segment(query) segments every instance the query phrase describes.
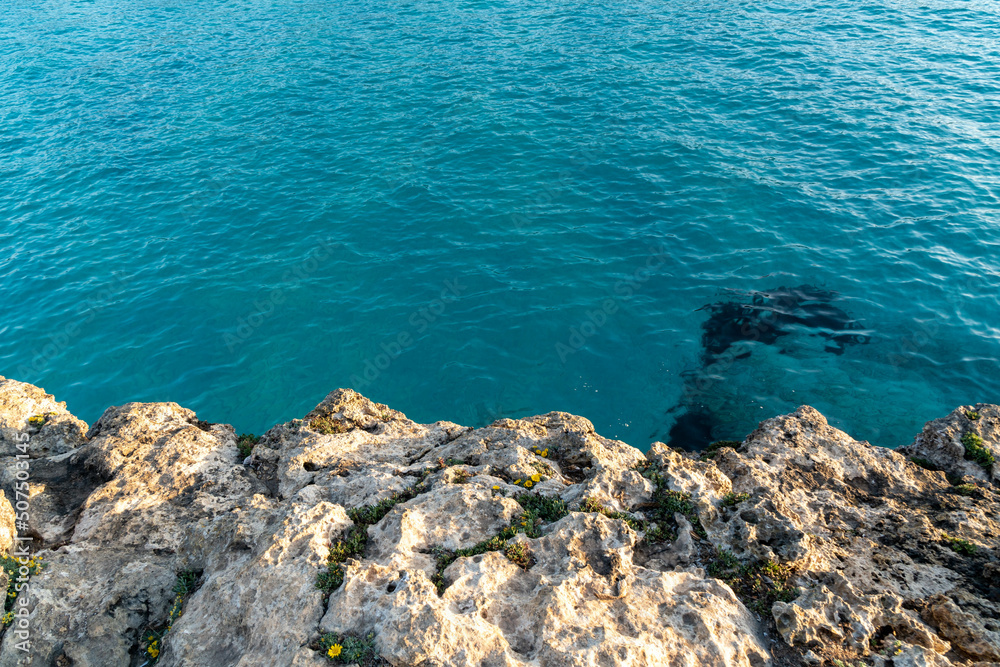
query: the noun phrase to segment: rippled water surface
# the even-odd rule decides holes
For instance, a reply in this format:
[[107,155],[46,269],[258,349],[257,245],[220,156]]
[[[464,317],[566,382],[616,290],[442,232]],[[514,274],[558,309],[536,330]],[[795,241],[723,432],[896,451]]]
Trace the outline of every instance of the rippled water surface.
[[[0,19],[0,277],[0,374],[42,385],[88,422],[126,400],[172,400],[196,410],[201,418],[256,432],[304,413],[336,386],[350,386],[423,422],[444,419],[472,425],[559,409],[587,416],[601,433],[642,447],[667,438],[679,417],[698,415],[713,438],[743,437],[761,420],[808,402],[857,437],[890,447],[907,443],[924,422],[968,402],[1000,400],[1000,6],[994,2],[719,2],[323,1],[215,2],[158,0],[28,3],[15,0]],[[773,342],[744,340],[726,357],[707,355],[702,340],[714,303],[752,302],[754,293],[810,285],[868,341],[831,349],[824,322],[798,322]]]

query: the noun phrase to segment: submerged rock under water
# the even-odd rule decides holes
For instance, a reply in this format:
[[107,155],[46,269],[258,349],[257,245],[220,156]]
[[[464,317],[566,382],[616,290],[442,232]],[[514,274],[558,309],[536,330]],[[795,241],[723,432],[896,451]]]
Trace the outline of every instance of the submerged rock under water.
[[[873,667],[987,665],[1000,661],[1000,469],[1000,405],[966,406],[928,425],[905,455],[853,440],[809,406],[763,422],[741,443],[701,458],[654,443],[647,453],[597,434],[589,420],[559,412],[472,429],[448,422],[419,424],[350,390],[336,390],[302,419],[276,425],[255,442],[170,402],[112,406],[90,428],[39,388],[0,377],[0,552],[12,552],[15,532],[35,537],[32,548],[44,565],[12,601],[30,624],[31,653],[19,651],[13,625],[0,637],[0,665],[136,667],[156,658],[160,667],[322,666],[337,652],[365,667],[565,667],[598,665],[722,667],[783,667],[862,662]],[[30,455],[30,518],[19,528],[14,510],[23,443]],[[968,460],[966,442],[976,443],[976,461]]]
[[[759,342],[765,344],[774,344],[781,338],[797,331],[820,336],[827,341],[826,351],[841,355],[847,345],[866,344],[871,340],[863,325],[845,311],[833,304],[840,298],[838,293],[808,285],[789,288],[782,287],[772,290],[747,293],[750,303],[733,300],[711,304],[701,308],[709,310],[710,316],[703,324],[702,344],[704,353],[709,360],[725,353],[734,345],[741,342]],[[740,355],[750,355],[747,350]]]
[[713,402],[702,385],[713,386],[715,381],[705,382],[710,367],[719,363],[726,367],[752,355],[752,343],[774,345],[793,334],[818,336],[827,341],[823,350],[838,355],[843,354],[847,346],[867,344],[871,339],[869,332],[861,323],[834,303],[841,298],[836,292],[809,285],[802,285],[790,288],[780,287],[772,290],[740,293],[737,299],[708,304],[699,310],[709,310],[709,316],[702,326],[702,368],[685,373],[684,402],[671,411],[679,414],[668,436],[669,445],[691,451],[703,449],[715,440],[734,435],[718,433],[718,420],[708,406]]

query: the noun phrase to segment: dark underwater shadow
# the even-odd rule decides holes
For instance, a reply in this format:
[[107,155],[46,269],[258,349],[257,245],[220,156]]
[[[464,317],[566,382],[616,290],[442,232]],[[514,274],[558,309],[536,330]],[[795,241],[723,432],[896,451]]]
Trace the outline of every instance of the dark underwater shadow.
[[691,451],[699,451],[718,439],[742,438],[744,434],[720,433],[719,422],[710,406],[712,402],[711,387],[720,380],[718,375],[740,360],[751,356],[755,344],[776,345],[780,340],[784,353],[798,336],[818,336],[824,340],[824,351],[837,355],[843,354],[848,346],[868,344],[872,338],[859,321],[834,303],[841,299],[838,293],[810,285],[795,287],[780,287],[774,290],[735,293],[733,299],[708,304],[698,310],[708,310],[708,317],[702,325],[701,369],[684,372],[685,384],[682,402],[667,414],[678,414],[667,436],[668,445]]

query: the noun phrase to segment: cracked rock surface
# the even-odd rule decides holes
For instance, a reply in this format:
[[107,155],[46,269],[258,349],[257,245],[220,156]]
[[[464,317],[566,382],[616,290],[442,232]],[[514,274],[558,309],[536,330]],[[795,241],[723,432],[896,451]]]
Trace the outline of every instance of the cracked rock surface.
[[[564,413],[500,420],[478,430],[443,421],[423,426],[348,389],[335,390],[304,418],[275,426],[243,457],[231,426],[201,422],[193,412],[170,402],[113,406],[90,428],[39,388],[0,377],[0,551],[10,551],[14,534],[28,535],[45,565],[20,595],[27,603],[32,649],[21,652],[13,625],[0,636],[0,667],[27,666],[315,666],[330,664],[328,646],[365,644],[361,665],[543,667],[599,666],[763,667],[769,665],[1000,666],[1000,589],[998,464],[970,458],[962,438],[973,431],[985,449],[1000,456],[1000,407],[967,405],[927,425],[911,446],[896,452],[856,441],[808,407],[763,422],[742,442],[701,454],[677,452],[655,442],[647,453],[598,435],[588,420]],[[13,506],[21,461],[29,461],[30,521],[18,531]],[[28,459],[16,458],[26,435]]]

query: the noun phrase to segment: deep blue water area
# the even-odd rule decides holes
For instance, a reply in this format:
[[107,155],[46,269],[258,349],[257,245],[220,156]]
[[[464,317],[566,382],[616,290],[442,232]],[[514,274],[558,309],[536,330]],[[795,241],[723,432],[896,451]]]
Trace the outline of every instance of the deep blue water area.
[[335,387],[350,386],[423,422],[445,419],[471,425],[558,409],[586,416],[600,433],[645,448],[652,441],[742,437],[761,420],[809,403],[857,438],[892,447],[908,443],[924,422],[967,402],[1000,401],[1000,5],[992,1],[646,1],[535,3],[518,0],[306,1],[104,0],[38,3],[13,0],[0,17],[0,374],[43,386],[90,423],[110,404],[168,399],[251,433],[303,414]]

